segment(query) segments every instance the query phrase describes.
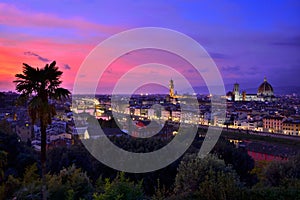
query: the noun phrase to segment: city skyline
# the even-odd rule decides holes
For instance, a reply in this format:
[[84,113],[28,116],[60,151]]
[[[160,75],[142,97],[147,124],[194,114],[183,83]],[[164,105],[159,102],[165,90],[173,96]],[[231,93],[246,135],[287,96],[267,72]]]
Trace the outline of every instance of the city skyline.
[[0,199],[86,199],[95,200],[126,199],[130,200],[145,199],[297,199],[300,194],[300,64],[300,0],[248,1],[227,0],[197,1],[164,1],[102,0],[24,1],[0,0]]
[[[132,2],[128,1],[118,2],[89,2],[77,1],[73,3],[67,0],[63,3],[56,1],[46,2],[30,1],[26,3],[22,2],[2,1],[0,5],[0,56],[0,76],[0,91],[14,90],[15,86],[12,82],[15,74],[22,72],[22,62],[37,67],[41,67],[55,59],[63,72],[64,87],[72,90],[75,77],[80,65],[92,49],[102,41],[112,35],[128,29],[149,26],[169,28],[183,33],[194,39],[205,48],[216,64],[223,78],[226,87],[226,91],[231,90],[234,83],[238,81],[243,89],[256,88],[261,84],[265,75],[274,87],[274,94],[278,93],[276,89],[300,85],[298,77],[300,70],[299,65],[300,3],[296,1],[273,1],[271,5],[266,2],[252,1],[251,3],[230,1],[226,2],[218,2],[186,3],[175,1],[171,3],[163,2]],[[145,50],[140,52],[132,52],[119,58],[109,67],[101,85],[102,88],[111,88],[121,75],[133,66],[145,63],[154,62],[166,64],[179,70],[181,74],[185,75],[194,87],[201,87],[205,85],[201,77],[196,76],[185,61],[169,53],[155,50]],[[167,83],[170,78],[177,78],[160,70]],[[179,81],[176,85],[178,91],[184,91]],[[145,72],[140,72],[135,75],[140,78]]]

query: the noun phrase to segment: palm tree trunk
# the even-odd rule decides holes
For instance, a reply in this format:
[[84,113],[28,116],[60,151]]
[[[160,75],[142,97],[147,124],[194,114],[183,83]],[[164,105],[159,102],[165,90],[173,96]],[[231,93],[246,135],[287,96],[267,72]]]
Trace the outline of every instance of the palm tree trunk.
[[41,158],[42,176],[42,198],[43,200],[47,200],[47,196],[46,181],[46,176],[45,178],[46,172],[46,126],[41,118],[40,122],[41,128]]

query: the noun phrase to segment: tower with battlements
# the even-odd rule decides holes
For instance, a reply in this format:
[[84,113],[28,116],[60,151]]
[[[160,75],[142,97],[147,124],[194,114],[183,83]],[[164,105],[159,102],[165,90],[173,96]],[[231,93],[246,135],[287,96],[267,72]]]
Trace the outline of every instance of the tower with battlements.
[[174,82],[171,78],[169,85],[169,94],[171,98],[172,96],[172,99],[175,95],[174,90]]

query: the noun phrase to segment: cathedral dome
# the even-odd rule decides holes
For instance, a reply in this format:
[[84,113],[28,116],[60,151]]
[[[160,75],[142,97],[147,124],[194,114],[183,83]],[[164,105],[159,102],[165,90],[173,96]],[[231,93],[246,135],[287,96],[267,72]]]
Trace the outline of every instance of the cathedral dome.
[[267,82],[266,78],[264,78],[264,82],[259,86],[257,94],[259,96],[273,96],[274,94],[273,87]]

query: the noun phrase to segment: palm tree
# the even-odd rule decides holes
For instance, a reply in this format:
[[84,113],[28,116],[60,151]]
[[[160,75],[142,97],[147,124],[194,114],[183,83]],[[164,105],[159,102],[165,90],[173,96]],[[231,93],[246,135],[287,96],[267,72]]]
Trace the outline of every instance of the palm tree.
[[20,97],[29,100],[28,105],[28,112],[32,122],[32,126],[37,120],[39,120],[41,131],[41,154],[42,176],[42,183],[43,181],[42,191],[43,199],[46,200],[46,181],[45,177],[46,171],[46,128],[51,122],[52,117],[56,114],[54,105],[51,105],[48,100],[51,99],[56,99],[69,98],[70,92],[66,89],[59,87],[62,82],[60,79],[63,72],[59,71],[54,60],[50,65],[46,64],[45,68],[34,68],[27,64],[23,63],[23,74],[16,74],[15,77],[18,78],[14,81],[16,84],[16,90],[21,93]]

